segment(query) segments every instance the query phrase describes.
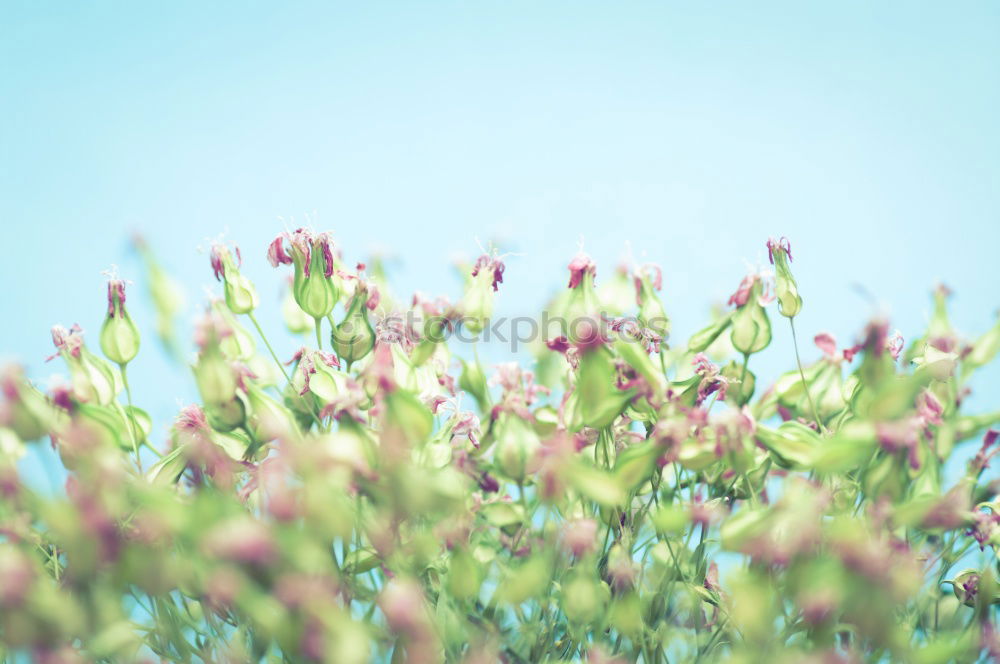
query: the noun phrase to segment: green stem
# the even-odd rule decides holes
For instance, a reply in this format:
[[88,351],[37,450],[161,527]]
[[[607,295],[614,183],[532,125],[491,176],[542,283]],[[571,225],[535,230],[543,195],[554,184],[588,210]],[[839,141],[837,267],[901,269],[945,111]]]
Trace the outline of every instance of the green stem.
[[317,343],[317,348],[322,351],[322,341],[321,324],[322,318],[318,317],[314,319],[316,324],[314,325]]
[[262,329],[252,311],[247,313],[247,315],[253,324],[275,363],[278,367],[286,381],[290,384],[291,380],[284,366],[266,337]]
[[142,466],[138,443],[137,426],[134,415],[134,410],[131,392],[127,377],[126,366],[125,362],[118,365],[119,366],[128,406],[128,416],[132,441],[133,449],[136,459],[137,466],[141,474]]
[[745,381],[748,370],[748,363],[750,355],[749,353],[743,353],[743,365],[740,377],[740,406],[742,406],[749,402],[749,396],[746,392],[746,386]]
[[[252,311],[246,314],[250,319],[269,352],[273,360],[281,372],[286,381],[286,383],[290,385],[292,381],[283,364],[274,350],[263,331]],[[323,430],[323,423],[311,403],[303,399],[303,403],[306,403],[310,413],[319,428]]]
[[820,419],[806,380],[804,374],[804,372],[800,358],[794,321],[794,317],[789,317],[794,349],[799,373],[812,413],[814,419],[820,432],[826,433],[826,430]]

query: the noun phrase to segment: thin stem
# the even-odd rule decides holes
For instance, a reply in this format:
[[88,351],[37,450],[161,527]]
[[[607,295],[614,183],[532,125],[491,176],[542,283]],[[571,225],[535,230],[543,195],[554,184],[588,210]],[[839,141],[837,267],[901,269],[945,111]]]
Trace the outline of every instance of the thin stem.
[[748,370],[748,363],[750,355],[749,353],[743,353],[743,365],[740,377],[740,406],[742,406],[749,402],[749,396],[746,392],[745,381]]
[[283,364],[270,344],[252,311],[247,313],[247,315],[253,324],[275,363],[278,367],[286,381],[290,384],[291,380]]
[[127,377],[126,366],[125,362],[118,365],[119,366],[128,406],[128,416],[133,448],[136,459],[137,466],[141,474],[142,466],[138,443],[137,425],[135,420],[133,402],[130,388]]
[[789,317],[789,321],[791,329],[796,360],[800,376],[813,416],[818,428],[821,432],[826,433],[826,430],[820,419],[806,380],[800,358],[794,321],[794,317]]
[[313,320],[315,320],[315,325],[314,325],[316,337],[317,344],[317,348],[322,351],[322,341],[321,324],[322,318],[318,317]]
[[[291,384],[291,379],[284,366],[268,340],[252,311],[247,314],[265,345],[275,363],[278,367],[286,381],[287,384]],[[311,415],[319,428],[323,430],[323,422],[312,406],[307,400],[303,401],[307,406]]]

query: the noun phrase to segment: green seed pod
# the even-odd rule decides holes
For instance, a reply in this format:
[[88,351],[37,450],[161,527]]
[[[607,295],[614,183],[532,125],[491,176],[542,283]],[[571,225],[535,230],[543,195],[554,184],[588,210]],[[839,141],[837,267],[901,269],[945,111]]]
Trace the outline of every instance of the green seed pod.
[[561,333],[574,342],[578,341],[582,331],[592,333],[600,320],[601,304],[595,291],[596,265],[588,255],[580,253],[567,265],[570,272],[569,294],[560,313]]
[[322,272],[317,274],[317,268],[321,267],[322,258],[319,253],[314,252],[311,262],[311,268],[308,276],[303,270],[297,269],[297,274],[293,286],[293,291],[296,301],[304,312],[316,319],[322,318],[330,314],[339,299],[339,294],[330,278],[323,276]]
[[735,403],[738,407],[748,403],[754,394],[756,383],[756,378],[754,373],[745,369],[743,363],[739,363],[734,360],[722,368],[721,372],[729,381],[729,386],[726,395],[726,400]]
[[206,419],[213,429],[221,433],[228,433],[246,424],[246,405],[241,395],[235,395],[232,399],[222,402],[205,402]]
[[779,242],[769,238],[767,244],[770,262],[775,266],[776,276],[776,296],[779,303],[780,314],[792,319],[801,310],[802,300],[798,293],[797,285],[790,269],[790,263],[792,259],[789,240],[782,238]]
[[341,280],[337,273],[337,262],[334,256],[332,236],[328,233],[315,233],[308,229],[300,228],[293,232],[279,234],[268,248],[268,259],[273,267],[283,264],[291,264],[294,268],[292,287],[293,297],[303,312],[317,320],[329,315],[341,297],[343,290]]
[[495,462],[498,470],[508,477],[516,481],[523,481],[527,475],[530,467],[541,447],[541,441],[538,435],[527,421],[515,414],[506,412],[501,414],[496,424]]
[[231,361],[241,361],[246,362],[255,356],[256,348],[256,343],[249,331],[240,324],[229,306],[224,306],[222,301],[216,299],[211,306],[212,310],[218,317],[223,326],[225,333],[220,333],[219,346],[224,356]]
[[184,293],[180,284],[170,276],[157,260],[143,238],[136,236],[133,241],[145,264],[148,290],[156,312],[156,324],[157,334],[163,344],[173,357],[179,357],[180,351],[175,329],[177,315],[184,309]]
[[473,268],[461,305],[462,323],[467,330],[473,334],[479,334],[493,314],[495,294],[498,290],[498,285],[503,282],[504,264],[498,257],[484,254],[479,257]]
[[291,288],[289,288],[282,301],[281,308],[283,319],[288,330],[294,334],[307,335],[312,335],[315,324],[315,320],[303,311],[294,298]]
[[224,281],[224,292],[226,304],[234,314],[246,314],[252,312],[257,306],[259,301],[255,288],[250,280],[242,275],[239,270],[241,255],[237,247],[235,258],[228,248],[220,244],[215,244],[211,251],[211,262],[216,279]]
[[759,301],[761,289],[761,284],[758,279],[752,287],[748,298],[745,304],[737,309],[733,314],[732,322],[731,341],[736,350],[744,354],[751,354],[759,352],[768,346],[771,340],[771,327],[769,319],[765,310]]
[[224,356],[217,343],[208,345],[202,352],[193,368],[197,387],[202,399],[207,403],[227,403],[235,397],[238,385],[235,372],[231,364]]
[[121,380],[112,366],[89,351],[84,344],[82,329],[76,324],[69,330],[57,325],[52,328],[53,342],[69,368],[74,396],[78,401],[109,405],[121,389]]
[[576,572],[562,588],[561,606],[568,620],[575,624],[588,625],[596,623],[603,615],[610,598],[610,590],[596,579],[582,572]]
[[413,445],[424,442],[432,432],[434,422],[433,415],[426,405],[410,392],[404,389],[394,389],[385,394],[385,422],[387,430]]
[[140,343],[139,331],[125,308],[125,282],[113,278],[108,283],[108,312],[100,334],[100,343],[102,351],[107,358],[119,365],[127,364],[137,355]]
[[633,390],[621,390],[615,385],[616,371],[612,355],[604,346],[587,350],[581,357],[574,392],[578,401],[573,418],[570,423],[570,429],[576,431],[585,426],[601,429],[612,423],[622,412],[633,394]]
[[84,401],[90,401],[105,405],[111,404],[120,390],[120,379],[115,370],[103,360],[92,353],[86,347],[82,347],[80,359],[75,368],[71,366],[71,372],[74,390],[79,398]]
[[629,270],[627,266],[621,265],[615,271],[614,275],[609,279],[603,280],[602,284],[597,288],[597,295],[602,309],[611,315],[620,316],[633,307],[635,292],[635,288],[632,280],[629,275]]
[[299,433],[295,418],[291,411],[271,397],[250,381],[246,388],[247,404],[249,408],[248,422],[252,433],[257,443],[263,443],[280,438],[284,438]]
[[464,391],[470,394],[474,397],[481,412],[485,413],[489,410],[491,403],[489,395],[487,380],[480,364],[477,360],[467,362],[461,358],[462,372],[459,379],[459,387]]
[[57,413],[45,395],[26,379],[20,366],[10,366],[4,368],[0,376],[0,389],[5,398],[0,408],[0,423],[14,432],[22,441],[36,441],[54,428],[56,422]]
[[458,600],[464,600],[472,598],[478,595],[483,579],[482,567],[469,550],[463,547],[452,551],[446,586],[450,594]]
[[291,384],[295,393],[303,395],[310,394],[314,395],[319,402],[324,405],[331,403],[339,396],[347,392],[347,374],[339,370],[340,364],[335,355],[321,351],[314,351],[304,350],[302,356],[299,360],[294,373]]
[[660,301],[655,292],[662,288],[662,273],[659,267],[653,265],[649,265],[640,270],[635,277],[635,283],[639,308],[638,317],[641,324],[645,327],[650,329],[664,339],[669,336],[670,326],[670,321]]
[[372,351],[375,341],[375,333],[369,320],[367,303],[369,299],[368,289],[359,285],[359,289],[352,298],[345,319],[331,331],[331,341],[334,349],[339,357],[349,363],[353,363],[365,357]]

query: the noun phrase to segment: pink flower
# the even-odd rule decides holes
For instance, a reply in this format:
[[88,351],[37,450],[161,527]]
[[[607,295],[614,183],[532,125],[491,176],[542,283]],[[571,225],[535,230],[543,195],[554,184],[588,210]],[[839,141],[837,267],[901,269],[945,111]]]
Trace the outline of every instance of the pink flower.
[[[332,277],[335,267],[332,236],[329,232],[316,233],[306,228],[300,228],[291,233],[284,232],[279,234],[271,243],[268,248],[267,255],[269,263],[274,267],[283,264],[291,264],[298,260],[301,265],[304,277],[308,278],[310,274],[313,251],[321,251],[323,258],[323,273],[325,278]],[[290,254],[283,244],[287,241],[290,247]]]
[[778,242],[772,238],[769,238],[766,244],[768,249],[770,263],[774,265],[774,255],[775,251],[784,251],[787,255],[790,262],[793,260],[791,251],[790,242],[787,237],[782,236]]
[[80,358],[80,350],[83,345],[83,330],[78,324],[74,324],[69,330],[59,325],[53,326],[51,333],[54,344],[58,352],[53,355],[48,357],[45,361],[50,361],[60,353],[64,352],[75,358]]
[[905,419],[889,422],[881,422],[876,425],[876,432],[878,440],[882,447],[891,454],[903,449],[908,450],[908,459],[911,467],[915,469],[920,467],[918,452],[918,446],[921,427],[921,421],[919,417],[911,417]]
[[897,330],[886,341],[886,348],[892,356],[894,360],[898,360],[904,345],[904,340],[900,332]]
[[750,293],[757,277],[753,274],[749,274],[742,279],[736,291],[730,297],[728,301],[728,305],[734,305],[737,307],[741,307],[745,305],[749,299]]
[[118,315],[124,317],[125,297],[125,282],[119,279],[112,278],[108,282],[107,288],[108,310],[108,316],[111,317]]
[[209,554],[234,562],[253,565],[268,565],[275,559],[278,553],[277,548],[267,527],[261,523],[249,517],[238,517],[214,527],[205,538],[205,548]]
[[192,404],[183,408],[176,418],[175,425],[179,430],[193,433],[198,432],[205,432],[209,431],[209,427],[206,416],[202,408],[197,405]]
[[926,426],[931,424],[938,425],[943,424],[942,416],[943,412],[943,407],[934,393],[929,390],[925,389],[917,396],[917,413],[923,420]]
[[581,252],[569,263],[568,268],[570,272],[570,279],[568,287],[572,289],[577,287],[583,279],[584,275],[589,274],[592,278],[596,277],[596,265],[590,257],[586,254]]
[[980,449],[974,458],[970,463],[970,471],[977,474],[989,467],[989,461],[1000,452],[1000,447],[990,450],[1000,437],[1000,431],[991,429],[986,432]]
[[725,399],[726,392],[729,384],[728,379],[721,375],[719,368],[702,353],[697,353],[692,362],[696,374],[702,377],[698,389],[696,405],[701,405],[711,394],[718,392],[717,399]]
[[503,274],[505,269],[505,265],[499,258],[483,253],[477,260],[470,275],[475,278],[482,271],[487,271],[492,272],[492,288],[494,292],[498,291],[498,285],[503,282]]
[[648,277],[654,290],[658,291],[662,290],[662,271],[660,267],[652,263],[648,263],[640,267],[636,272],[634,279],[634,284],[636,291],[637,304],[641,306],[642,277]]
[[837,346],[836,341],[833,335],[828,333],[823,332],[818,334],[814,338],[814,343],[824,354],[829,360],[837,360]]
[[[219,281],[225,279],[225,266],[227,262],[231,261],[231,253],[228,247],[220,243],[214,243],[210,252],[210,260],[215,278]],[[235,247],[236,265],[238,267],[242,265],[241,253],[238,247]]]
[[576,519],[565,523],[563,528],[562,541],[565,550],[572,555],[579,558],[595,550],[597,546],[596,540],[598,525],[594,519]]
[[564,354],[570,349],[570,343],[566,336],[561,335],[545,342],[547,347],[551,350]]
[[268,248],[267,255],[268,260],[271,265],[276,268],[280,264],[292,264],[292,257],[285,250],[283,244],[286,234],[282,233],[277,236],[271,243]]

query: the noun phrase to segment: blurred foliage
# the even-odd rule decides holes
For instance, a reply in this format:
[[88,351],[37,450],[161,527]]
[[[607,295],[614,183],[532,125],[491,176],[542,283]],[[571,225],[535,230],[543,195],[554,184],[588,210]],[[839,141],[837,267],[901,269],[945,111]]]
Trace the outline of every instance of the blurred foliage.
[[[262,335],[255,286],[241,272],[240,249],[217,245],[210,260],[225,297],[208,303],[196,325],[190,371],[202,401],[180,410],[164,444],[150,415],[133,403],[126,370],[139,348],[138,332],[126,310],[125,282],[113,278],[102,346],[111,363],[89,350],[79,327],[52,330],[70,380],[43,392],[13,365],[3,372],[0,412],[0,655],[5,661],[350,662],[733,661],[739,662],[974,661],[1000,657],[997,628],[1000,484],[989,470],[1000,412],[966,413],[970,377],[1000,352],[1000,324],[971,341],[960,336],[948,321],[946,289],[935,292],[935,312],[924,337],[906,346],[884,320],[873,320],[847,349],[826,333],[815,336],[821,359],[801,365],[798,347],[786,349],[791,369],[770,385],[761,385],[748,366],[772,340],[774,298],[790,322],[805,303],[794,280],[788,240],[767,243],[779,274],[750,273],[712,322],[685,344],[670,348],[660,272],[655,266],[622,267],[597,288],[594,262],[581,253],[571,261],[569,285],[545,310],[553,326],[531,341],[533,371],[514,362],[491,369],[452,354],[457,341],[488,327],[504,276],[503,257],[489,251],[465,269],[465,293],[453,303],[416,294],[408,307],[387,295],[384,265],[346,267],[329,234],[300,230],[279,235],[266,254],[273,267],[293,270],[278,316],[304,345],[278,353]],[[150,248],[138,240],[161,342],[185,365],[175,327],[181,296]],[[30,449],[61,464],[69,475],[63,491],[32,491],[19,475],[18,462]],[[971,460],[957,481],[943,472],[950,458],[968,444]],[[136,385],[139,399],[156,385]]]

